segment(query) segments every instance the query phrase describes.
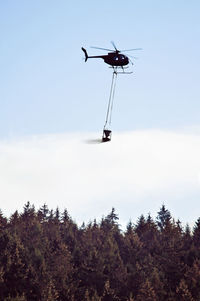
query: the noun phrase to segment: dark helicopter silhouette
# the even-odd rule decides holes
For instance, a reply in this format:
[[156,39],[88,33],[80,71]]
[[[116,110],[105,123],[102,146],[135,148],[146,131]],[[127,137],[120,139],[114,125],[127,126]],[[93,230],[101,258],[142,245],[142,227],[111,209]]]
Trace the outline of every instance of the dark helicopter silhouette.
[[137,48],[133,49],[123,50],[121,51],[117,49],[114,43],[115,42],[111,42],[115,50],[116,51],[109,49],[97,47],[90,47],[93,48],[103,50],[111,51],[106,55],[92,56],[88,56],[88,54],[85,48],[81,48],[85,55],[85,62],[86,62],[88,58],[101,58],[105,61],[104,62],[112,66],[113,68],[118,67],[122,67],[122,68],[130,63],[131,60],[130,59],[128,56],[121,53],[122,51],[124,52],[129,51],[142,50],[142,48]]

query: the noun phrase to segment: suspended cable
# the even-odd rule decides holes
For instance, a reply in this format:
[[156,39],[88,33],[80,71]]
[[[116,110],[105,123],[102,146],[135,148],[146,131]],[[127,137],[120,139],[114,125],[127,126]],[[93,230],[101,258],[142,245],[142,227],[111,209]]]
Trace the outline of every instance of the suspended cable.
[[111,85],[110,94],[109,98],[107,111],[105,123],[104,127],[102,140],[103,142],[110,141],[111,137],[111,130],[107,128],[108,123],[110,128],[111,125],[112,117],[113,104],[114,100],[115,90],[116,85],[117,73],[115,69],[113,72],[113,73]]
[[114,99],[116,83],[117,73],[115,70],[113,73],[111,86],[109,99],[107,111],[105,123],[104,128],[106,128],[107,124],[111,125],[112,112]]
[[112,97],[110,111],[110,115],[109,126],[111,126],[112,117],[112,113],[114,100],[115,92],[116,84],[117,76],[117,72],[114,72],[114,76],[115,74],[114,78],[113,89],[112,93]]

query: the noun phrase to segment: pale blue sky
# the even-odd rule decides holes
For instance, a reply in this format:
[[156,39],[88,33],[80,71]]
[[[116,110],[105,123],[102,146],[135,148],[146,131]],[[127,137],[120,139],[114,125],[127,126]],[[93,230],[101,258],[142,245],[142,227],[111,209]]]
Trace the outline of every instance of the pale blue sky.
[[[145,213],[158,211],[164,200],[171,207],[175,216],[191,222],[198,217],[198,204],[200,196],[200,171],[198,153],[200,143],[199,139],[200,91],[199,83],[200,73],[200,2],[196,0],[162,1],[158,0],[100,1],[53,1],[49,0],[19,1],[0,1],[0,164],[1,208],[9,213],[15,208],[21,209],[24,201],[30,200],[39,206],[45,202],[71,209],[74,217],[80,220],[105,214],[114,206],[121,212],[123,220]],[[85,64],[81,47],[85,47],[91,55],[103,54],[104,52],[89,48],[93,46],[109,48],[112,39],[119,49],[143,47],[142,51],[133,54],[140,59],[134,61],[134,73],[130,75],[122,75],[118,77],[113,114],[113,139],[121,138],[111,142],[110,146],[93,146],[82,143],[88,133],[101,133],[104,123],[111,80],[111,71],[102,60],[89,60]],[[85,176],[95,180],[90,190],[83,184]],[[76,191],[74,196],[70,187],[81,187],[78,195]],[[95,167],[91,165],[91,157],[93,162],[101,162],[101,166]],[[69,177],[71,183],[69,188],[64,180]],[[81,157],[85,165],[75,164]],[[96,206],[100,198],[104,201],[102,206]],[[127,143],[123,139],[123,145],[119,144],[122,137],[127,137]],[[83,211],[77,211],[78,204],[82,204]],[[103,173],[107,175],[106,184],[102,178]],[[136,153],[132,160],[130,149]],[[16,196],[16,206],[11,206]],[[75,174],[72,182],[70,173]],[[106,162],[107,155],[112,162]],[[165,149],[159,144],[161,139]],[[47,135],[42,142],[42,135]],[[14,142],[19,138],[19,145]],[[120,194],[118,190],[122,181]],[[163,136],[167,139],[164,145]],[[130,217],[130,211],[135,213]],[[104,185],[105,191],[100,190]],[[126,156],[130,163],[125,161]],[[37,181],[40,175],[42,180]],[[153,138],[151,147],[151,134]],[[151,162],[147,164],[148,157]]]
[[74,131],[97,130],[103,126],[111,79],[111,71],[102,60],[90,60],[86,65],[82,59],[83,54],[80,48],[84,46],[90,54],[100,54],[104,52],[88,48],[92,45],[108,48],[112,47],[109,41],[114,40],[119,49],[140,47],[144,50],[135,54],[140,59],[134,61],[134,74],[129,76],[121,76],[117,82],[116,99],[113,120],[113,128],[120,130],[130,130],[144,128],[174,128],[199,124],[200,98],[199,78],[200,74],[200,21],[199,17],[200,5],[199,1],[99,1],[20,1],[2,1],[0,5],[0,102],[1,106],[0,117],[0,137],[17,135]]

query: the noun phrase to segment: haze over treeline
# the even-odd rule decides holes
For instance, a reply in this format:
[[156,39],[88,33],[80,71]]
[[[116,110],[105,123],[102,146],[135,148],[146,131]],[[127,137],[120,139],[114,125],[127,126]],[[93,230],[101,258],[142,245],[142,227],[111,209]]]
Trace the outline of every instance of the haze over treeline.
[[145,218],[142,214],[135,223],[129,222],[125,230],[121,231],[118,215],[113,207],[110,213],[99,222],[94,220],[86,225],[78,226],[66,210],[60,212],[58,208],[54,211],[49,209],[45,203],[38,211],[28,202],[21,213],[15,212],[8,219],[0,213],[0,300],[27,301],[83,300],[87,301],[106,300],[124,300],[135,301],[150,300],[154,301],[175,300],[200,300],[200,217],[192,230],[187,226],[183,228],[180,221],[175,221],[170,212],[163,204],[158,213],[156,219],[152,218],[150,214]]

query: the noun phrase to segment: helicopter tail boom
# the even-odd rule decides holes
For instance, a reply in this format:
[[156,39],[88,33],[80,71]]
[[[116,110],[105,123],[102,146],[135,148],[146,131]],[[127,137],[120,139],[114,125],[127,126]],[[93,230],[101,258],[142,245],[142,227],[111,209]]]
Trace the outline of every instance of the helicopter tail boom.
[[85,63],[87,61],[88,57],[88,55],[86,49],[82,47],[83,48],[81,48],[85,55]]

